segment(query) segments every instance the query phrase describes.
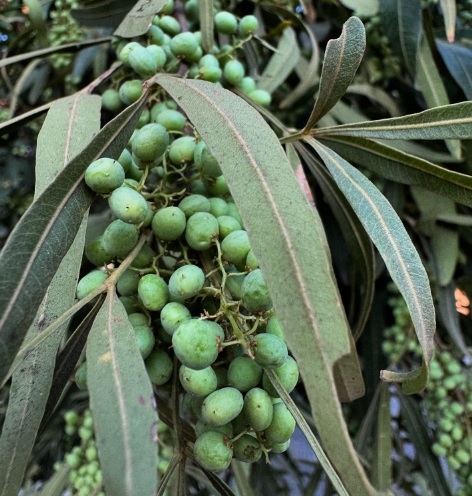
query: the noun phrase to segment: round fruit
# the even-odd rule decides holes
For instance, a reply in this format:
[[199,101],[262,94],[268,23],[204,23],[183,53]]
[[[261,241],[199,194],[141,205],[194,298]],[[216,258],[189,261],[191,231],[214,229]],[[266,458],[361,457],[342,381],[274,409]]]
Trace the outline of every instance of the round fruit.
[[207,396],[216,390],[217,384],[217,380],[216,375],[211,366],[200,370],[195,370],[182,365],[179,371],[179,376],[180,382],[185,391],[196,396]]
[[145,360],[145,366],[148,374],[152,383],[159,386],[164,384],[171,378],[173,370],[173,364],[171,359],[167,353],[163,351],[159,350],[153,350]]
[[247,255],[251,248],[247,232],[244,230],[237,230],[227,235],[223,240],[221,244],[222,254],[224,259],[229,262],[232,263],[238,267],[244,267]]
[[294,432],[296,423],[294,418],[287,408],[284,403],[280,402],[273,405],[273,416],[270,425],[265,429],[264,434],[267,441],[271,443],[281,444],[287,442]]
[[210,177],[206,177],[204,181],[205,187],[208,193],[212,196],[226,196],[229,192],[229,187],[224,176],[221,176],[209,178]]
[[240,19],[239,24],[239,31],[241,38],[245,38],[253,34],[258,30],[259,24],[258,20],[255,16],[251,15],[246,15]]
[[138,287],[138,295],[143,304],[148,310],[155,311],[159,311],[165,306],[169,299],[169,293],[167,285],[163,279],[155,274],[147,274],[140,279]]
[[232,217],[238,221],[241,226],[243,226],[243,223],[242,218],[236,206],[233,202],[228,202],[228,215]]
[[242,63],[237,60],[231,60],[225,64],[223,71],[223,74],[227,82],[232,85],[238,85],[242,82],[245,73],[245,69]]
[[186,124],[186,120],[184,115],[180,112],[173,109],[165,108],[157,114],[154,120],[158,123],[165,127],[169,131],[182,131]]
[[267,91],[260,89],[256,89],[248,94],[249,98],[253,100],[256,103],[262,106],[266,106],[270,105],[271,101],[271,95]]
[[162,308],[160,316],[161,325],[168,334],[171,335],[175,332],[182,322],[186,321],[191,319],[191,314],[189,310],[183,304],[176,302],[169,302]]
[[169,282],[169,291],[171,296],[179,300],[191,298],[197,295],[203,287],[205,279],[204,271],[199,267],[195,265],[186,265],[177,269],[171,276]]
[[[136,268],[148,268],[151,264],[153,259],[156,255],[155,251],[147,244],[144,244],[136,256],[131,265]],[[145,221],[143,225],[146,225],[146,221]]]
[[232,272],[236,271],[235,267],[226,268],[228,275],[226,282],[226,287],[232,295],[233,299],[238,300],[242,299],[242,285],[244,281],[245,277],[244,275],[231,275]]
[[125,309],[125,310],[128,315],[131,314],[139,309],[139,306],[137,301],[135,297],[128,297],[120,296],[119,299]]
[[235,231],[241,230],[241,226],[239,222],[235,218],[228,215],[223,215],[217,217],[219,228],[219,237],[223,240],[226,236]]
[[286,451],[290,446],[290,439],[283,443],[274,443],[267,441],[264,443],[265,447],[273,453],[282,453]]
[[195,425],[195,432],[197,437],[198,437],[205,432],[210,431],[214,431],[219,432],[225,435],[226,437],[231,438],[233,435],[232,423],[229,423],[222,426],[212,426],[203,421],[199,419]]
[[186,224],[186,217],[184,211],[177,207],[172,206],[163,208],[157,211],[152,220],[152,229],[157,238],[166,241],[173,241],[178,239],[182,235],[185,230]]
[[[263,312],[272,308],[272,303],[268,289],[266,285],[260,269],[255,269],[246,276],[242,285],[242,296],[243,304],[249,312]],[[222,244],[231,236],[236,233],[232,233],[224,240]]]
[[131,42],[129,43],[128,43],[121,49],[119,54],[119,58],[125,65],[129,65],[129,55],[131,51],[138,47],[142,47],[141,46],[138,42]]
[[133,69],[138,74],[143,77],[148,77],[152,76],[156,73],[157,69],[157,65],[155,57],[153,56],[151,52],[141,45],[139,45],[129,52],[128,59],[129,64]]
[[197,50],[198,46],[198,42],[196,38],[192,32],[185,32],[177,34],[173,37],[170,43],[170,47],[174,55],[179,58],[183,58],[190,57]]
[[266,391],[260,388],[253,388],[246,393],[244,400],[244,406],[243,411],[251,427],[257,432],[263,431],[271,424],[273,415],[273,408],[272,399]]
[[160,27],[153,25],[152,24],[147,33],[148,36],[153,45],[162,45],[164,41],[164,33]]
[[113,259],[113,255],[106,250],[104,246],[103,240],[103,236],[99,236],[99,237],[89,242],[85,247],[85,256],[92,264],[96,266],[100,266],[109,263]]
[[169,142],[169,136],[167,131],[164,126],[155,123],[151,123],[144,126],[137,132],[132,141],[132,151],[134,155],[144,162],[153,162],[163,156],[167,149]]
[[220,81],[222,76],[222,71],[220,67],[205,65],[201,66],[198,71],[200,78],[206,81],[212,82],[215,83]]
[[201,466],[207,470],[216,472],[224,470],[229,467],[233,455],[233,451],[224,434],[216,431],[207,431],[200,435],[197,439],[194,445],[194,453],[195,459]]
[[118,112],[122,107],[122,102],[119,95],[119,92],[111,88],[104,91],[102,95],[102,104],[103,108],[112,112]]
[[257,462],[260,458],[262,454],[262,450],[259,443],[257,439],[252,436],[248,434],[244,434],[244,435],[237,439],[234,443],[233,449],[234,453],[234,457],[238,460],[248,463],[253,463]]
[[[294,359],[289,355],[283,365],[273,370],[274,371],[287,392],[290,393],[295,387],[298,381],[299,375],[299,370],[297,365]],[[266,391],[273,397],[279,397],[279,395],[265,373],[263,375],[263,386]]]
[[181,165],[185,163],[191,162],[193,160],[194,152],[196,146],[194,138],[191,136],[185,136],[179,138],[172,142],[169,149],[169,157],[172,162],[177,165]]
[[126,174],[130,168],[132,163],[132,157],[130,152],[125,147],[121,153],[118,159],[118,161],[123,168]]
[[252,92],[256,89],[256,85],[255,80],[251,77],[248,76],[243,78],[240,84],[238,85],[242,92],[247,95]]
[[236,32],[237,26],[237,20],[235,16],[231,13],[226,11],[220,11],[215,15],[214,19],[216,30],[220,33],[230,35]]
[[198,194],[192,194],[182,199],[179,204],[179,208],[184,212],[187,219],[197,212],[209,212],[211,207],[210,201],[205,196]]
[[189,320],[182,323],[172,335],[172,342],[175,354],[180,361],[186,366],[196,370],[201,370],[211,365],[216,359],[218,355],[218,343],[213,329],[201,320]]
[[75,381],[79,389],[87,389],[88,386],[87,381],[87,363],[85,360],[78,368],[75,373]]
[[139,236],[135,227],[119,219],[117,219],[110,224],[106,229],[102,237],[103,241],[102,242],[104,250],[112,255],[112,257],[125,258],[137,243]]
[[137,272],[128,269],[123,273],[118,281],[117,286],[117,290],[120,295],[125,296],[131,296],[137,293],[138,286],[139,280],[139,275]]
[[135,336],[138,348],[140,352],[143,359],[146,359],[153,349],[155,344],[155,338],[150,328],[146,325],[139,325],[134,327]]
[[256,386],[261,380],[263,371],[261,366],[250,357],[246,355],[242,355],[232,360],[228,368],[228,381],[229,385],[234,387],[243,392],[248,391]]
[[145,48],[150,53],[154,60],[156,65],[156,70],[160,70],[161,69],[165,66],[167,59],[167,57],[165,51],[159,46],[155,45],[151,45]]
[[225,334],[223,328],[216,322],[210,320],[206,320],[207,326],[215,333],[215,337],[222,343],[225,339]]
[[286,341],[285,340],[282,328],[279,320],[276,316],[272,316],[274,317],[271,317],[267,325],[266,329],[266,333],[267,333],[275,335],[284,341]]
[[218,223],[215,217],[209,213],[203,212],[197,212],[188,219],[185,234],[185,238],[189,246],[195,250],[202,251],[209,249],[212,244],[213,238],[218,235],[219,230]]
[[211,197],[210,199],[209,197],[210,205],[210,213],[216,217],[217,218],[226,215],[228,211],[228,207],[227,203],[224,199],[216,197]]
[[135,313],[130,314],[129,313],[128,318],[132,326],[135,327],[141,325],[148,325],[148,317],[144,314],[139,312],[135,312]]
[[253,348],[255,360],[261,366],[271,369],[281,367],[287,359],[288,355],[287,347],[283,340],[272,334],[262,333],[254,336],[251,345]]
[[142,224],[146,219],[148,214],[149,206],[143,196],[136,191],[126,186],[122,186],[114,190],[110,196],[108,202],[111,210],[118,219],[130,224]]
[[231,387],[225,387],[212,393],[206,397],[202,405],[202,409],[201,411],[203,420],[211,425],[218,426],[226,424],[236,418],[242,410],[244,405],[244,400],[240,391]]
[[246,259],[245,267],[249,269],[254,270],[258,268],[259,264],[257,258],[256,258],[254,253],[251,249],[248,253]]
[[135,102],[141,97],[142,93],[142,80],[131,80],[125,82],[120,86],[119,91],[119,95],[122,102],[126,105],[130,105]]
[[108,158],[101,158],[91,163],[87,168],[85,172],[85,182],[94,192],[102,194],[110,193],[115,189],[122,185],[125,178],[125,173],[123,168],[118,161]]
[[77,285],[77,297],[79,300],[83,298],[97,288],[108,278],[107,274],[99,270],[93,270],[82,278]]
[[213,154],[206,145],[204,146],[201,152],[200,161],[200,165],[197,163],[201,168],[203,173],[207,176],[218,177],[222,175],[222,171],[220,166],[218,162]]
[[181,30],[179,22],[173,17],[169,16],[165,15],[167,16],[162,16],[159,20],[159,27],[166,33],[172,36],[173,36],[177,35],[180,31]]

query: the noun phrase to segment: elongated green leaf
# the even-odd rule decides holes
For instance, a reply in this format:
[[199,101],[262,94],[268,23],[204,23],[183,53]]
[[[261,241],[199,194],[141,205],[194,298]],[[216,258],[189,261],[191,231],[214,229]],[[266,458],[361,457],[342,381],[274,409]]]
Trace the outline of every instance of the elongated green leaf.
[[386,384],[382,384],[381,389],[377,419],[376,437],[374,443],[374,449],[372,475],[372,480],[375,487],[382,491],[386,491],[390,489],[392,484],[392,448],[393,450],[392,436],[391,415],[389,386]]
[[397,54],[403,57],[407,68],[411,76],[414,77],[416,73],[416,68],[417,56],[422,30],[422,16],[420,0],[380,0],[380,14],[383,29],[387,36],[392,47]]
[[102,156],[117,158],[125,146],[135,127],[141,109],[147,99],[147,91],[140,100],[125,110],[99,132],[84,151],[69,162],[63,170],[26,212],[11,234],[0,255],[0,270],[4,275],[0,282],[0,383],[4,379],[52,279],[64,256],[74,240],[82,219],[94,197],[83,182],[83,175],[86,168],[91,162]]
[[164,6],[168,3],[168,0],[139,0],[123,20],[114,32],[114,35],[126,38],[131,38],[145,34],[149,28],[155,15],[161,11]]
[[362,83],[360,84],[353,84],[349,86],[346,92],[348,94],[355,94],[362,95],[370,99],[374,102],[379,104],[385,108],[392,117],[396,117],[401,115],[401,113],[397,103],[387,92],[380,88],[366,83]]
[[395,149],[389,146],[362,138],[344,136],[326,137],[320,140],[348,160],[363,166],[387,179],[409,185],[419,185],[423,188],[459,203],[472,207],[472,177],[467,175],[451,171],[432,163]]
[[65,462],[52,476],[41,489],[40,496],[61,496],[69,482],[70,468]]
[[443,15],[446,32],[447,38],[450,43],[453,43],[455,38],[455,26],[456,22],[457,14],[456,0],[440,0],[440,4]]
[[341,4],[350,9],[354,10],[354,15],[361,17],[371,17],[377,14],[379,7],[379,0],[340,0]]
[[[220,163],[249,235],[252,248],[259,260],[277,312],[283,326],[292,330],[287,335],[288,344],[298,362],[313,412],[313,416],[325,449],[348,490],[368,495],[373,493],[353,448],[344,422],[333,379],[332,366],[342,356],[350,352],[349,331],[334,279],[325,235],[317,212],[309,203],[300,189],[278,139],[259,113],[237,96],[208,82],[179,79],[168,75],[158,75],[155,80],[164,87],[184,110]],[[284,279],[283,292],[280,283],[280,274]]]
[[356,17],[352,17],[344,24],[341,36],[335,40],[330,40],[327,45],[321,76],[319,94],[312,112],[304,129],[306,131],[312,128],[320,118],[326,114],[337,102],[341,98],[352,81],[362,59],[365,48],[365,31],[362,22]]
[[[429,44],[427,37],[423,36],[418,54],[418,59],[417,80],[429,108],[446,105],[450,103],[442,78],[436,66]],[[461,154],[461,143],[457,140],[447,140],[446,144],[452,155],[460,160]]]
[[200,29],[202,37],[201,42],[202,47],[205,52],[210,52],[213,50],[214,40],[214,24],[213,5],[213,1],[209,0],[198,0],[199,15],[200,21]]
[[259,89],[263,89],[271,93],[277,89],[286,79],[294,69],[298,62],[300,56],[300,52],[297,41],[295,31],[289,27],[284,30],[277,47],[277,52],[273,54],[263,72],[257,84]]
[[124,308],[113,289],[108,292],[104,305],[97,316],[90,333],[86,351],[87,365],[87,376],[91,408],[93,413],[97,444],[106,492],[118,496],[153,496],[157,489],[157,415],[152,386],[137,345],[135,334]]
[[101,0],[94,2],[81,2],[78,8],[72,10],[71,15],[78,21],[80,25],[90,27],[102,27],[115,29],[125,17],[136,2],[136,0]]
[[327,136],[354,136],[377,139],[417,139],[424,140],[447,139],[472,139],[472,102],[463,102],[456,104],[448,105],[431,109],[404,117],[357,123],[325,128],[317,128],[312,130],[311,134],[316,137]]
[[366,177],[333,151],[311,138],[305,140],[313,147],[323,160],[341,190],[346,196],[384,260],[392,278],[404,297],[410,312],[418,339],[423,349],[424,364],[421,373],[415,371],[411,376],[405,375],[401,377],[404,383],[404,392],[411,393],[420,391],[425,387],[428,376],[429,363],[434,352],[433,339],[435,328],[435,312],[427,275],[420,258],[401,221],[387,200]]
[[459,235],[456,229],[440,225],[435,225],[431,239],[431,247],[433,251],[437,273],[437,281],[439,285],[444,286],[451,282],[455,271],[459,256]]
[[[53,374],[55,358],[59,344],[67,327],[67,323],[57,329],[51,339],[37,348],[23,361],[22,366],[13,376],[10,399],[0,442],[0,495],[17,494],[21,486],[26,468],[46,404]],[[99,97],[88,95],[78,95],[61,100],[52,107],[39,134],[36,165],[36,186],[35,197],[36,199],[64,166],[88,144],[100,127],[100,110],[101,102]],[[85,225],[83,221],[76,237],[61,263],[36,314],[34,322],[26,334],[31,340],[42,328],[64,312],[74,303],[76,287],[84,245]]]
[[448,44],[437,40],[436,45],[449,71],[468,99],[472,99],[472,50],[464,46],[457,44]]

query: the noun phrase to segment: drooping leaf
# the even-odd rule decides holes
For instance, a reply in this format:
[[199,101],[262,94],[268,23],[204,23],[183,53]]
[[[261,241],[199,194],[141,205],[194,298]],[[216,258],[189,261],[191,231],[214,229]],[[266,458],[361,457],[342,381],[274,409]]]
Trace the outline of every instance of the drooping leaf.
[[404,184],[416,185],[459,203],[472,207],[472,177],[465,174],[458,173],[406,153],[396,150],[389,146],[359,137],[339,136],[327,136],[320,140],[349,161],[361,165],[387,179]]
[[110,289],[104,304],[97,316],[90,332],[86,350],[87,370],[87,379],[90,397],[90,404],[94,420],[97,446],[106,492],[117,496],[153,496],[157,489],[157,427],[158,417],[151,383],[138,348],[135,333],[124,308],[113,289]]
[[417,55],[421,38],[422,30],[422,16],[420,0],[380,0],[380,15],[383,30],[387,36],[392,47],[396,54],[402,57],[411,76],[414,78],[416,73]]
[[[67,326],[66,322],[45,342],[28,355],[14,374],[10,391],[10,398],[0,441],[0,494],[4,496],[11,494],[17,494],[20,489],[45,408],[53,376],[56,353]],[[38,138],[38,144],[36,164],[36,183],[35,198],[39,197],[53,179],[71,159],[84,149],[100,127],[100,111],[101,101],[99,97],[90,95],[76,95],[57,102],[49,112]],[[65,255],[46,293],[26,337],[31,339],[55,318],[70,307],[74,303],[76,288],[84,246],[85,223],[83,221],[69,250]]]
[[381,390],[377,414],[377,423],[376,436],[374,442],[374,448],[372,474],[372,480],[375,487],[381,491],[387,491],[391,488],[392,482],[392,451],[393,447],[392,438],[391,413],[389,386],[385,383],[381,385]]
[[453,43],[455,38],[455,26],[456,22],[457,14],[456,0],[439,0],[444,20],[447,38],[450,43]]
[[346,7],[353,10],[354,15],[361,17],[370,17],[374,16],[378,13],[379,7],[379,0],[340,0],[340,3]]
[[316,137],[327,136],[355,136],[374,139],[416,139],[420,140],[453,139],[472,139],[472,102],[463,102],[439,107],[403,117],[378,120],[325,128],[312,129],[311,134]]
[[258,88],[263,89],[271,93],[277,89],[286,79],[294,69],[298,62],[300,55],[300,50],[298,45],[295,31],[290,26],[284,30],[277,47],[277,52],[272,55],[261,76],[257,83]]
[[214,40],[214,24],[213,5],[213,1],[207,0],[198,0],[199,17],[200,21],[201,41],[201,46],[205,52],[210,52],[213,50]]
[[[0,255],[0,270],[4,275],[0,282],[0,384],[5,377],[52,279],[64,256],[74,240],[82,219],[94,197],[83,181],[84,171],[91,162],[102,156],[117,158],[125,146],[134,129],[147,96],[146,90],[141,99],[126,109],[102,129],[83,152],[69,162],[64,169],[31,206],[21,219],[12,232]],[[23,247],[19,252],[18,246]]]
[[[429,363],[433,355],[433,338],[435,330],[435,312],[428,277],[417,252],[400,219],[386,199],[372,183],[361,173],[333,151],[308,136],[305,140],[314,148],[326,165],[339,187],[346,196],[385,262],[392,278],[404,297],[410,312],[417,336],[423,350],[424,363],[420,372],[416,371],[400,377],[405,383],[403,387],[405,392],[412,393],[420,391],[425,387],[428,376]],[[387,378],[394,379],[393,373],[389,373]]]
[[468,99],[472,99],[472,49],[466,47],[456,43],[452,44],[445,43],[438,40],[436,43],[438,50],[442,57],[449,71]]
[[[374,494],[353,449],[342,415],[331,368],[341,356],[350,353],[349,331],[333,275],[325,236],[318,214],[302,193],[277,137],[256,110],[232,93],[204,81],[179,79],[168,75],[158,75],[155,80],[164,87],[184,110],[219,162],[248,232],[252,248],[259,260],[279,318],[283,326],[292,330],[287,335],[288,345],[298,362],[313,412],[313,417],[325,449],[347,489],[351,487],[367,495]],[[280,274],[284,274],[284,288],[281,292]]]
[[352,81],[362,59],[365,48],[365,30],[361,21],[356,17],[351,17],[343,26],[343,30],[341,36],[335,40],[330,40],[327,45],[321,76],[319,93],[312,112],[304,129],[306,131],[312,128],[320,118],[326,114],[337,102],[341,98]]
[[149,28],[155,15],[161,11],[164,6],[168,3],[168,0],[139,0],[129,12],[114,32],[114,36],[119,36],[125,38],[131,38],[145,34]]

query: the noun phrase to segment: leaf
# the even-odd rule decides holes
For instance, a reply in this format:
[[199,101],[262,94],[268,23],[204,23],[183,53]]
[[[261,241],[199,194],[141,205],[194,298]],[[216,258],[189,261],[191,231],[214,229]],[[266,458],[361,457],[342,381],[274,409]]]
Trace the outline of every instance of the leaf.
[[115,496],[151,496],[157,491],[157,425],[158,419],[152,386],[137,345],[135,333],[124,308],[112,287],[103,305],[97,316],[90,332],[86,350],[87,370],[87,378],[91,409],[93,414],[98,451],[106,492]]
[[[423,350],[424,365],[421,372],[415,371],[409,375],[402,375],[401,380],[405,382],[403,388],[406,393],[420,392],[425,386],[428,376],[429,365],[434,351],[433,337],[435,330],[435,312],[427,275],[420,258],[400,219],[386,199],[366,177],[333,151],[308,136],[306,140],[320,156],[341,190],[346,196],[367,232],[383,258],[393,280],[404,297],[411,315],[417,336]],[[388,379],[394,378],[393,373],[388,373]]]
[[40,496],[61,496],[69,482],[69,477],[71,469],[65,462],[60,467],[51,477],[45,484],[41,489]]
[[436,45],[449,71],[468,99],[472,99],[472,50],[456,43],[457,44],[448,44],[440,41],[436,41]]
[[152,23],[154,16],[162,10],[169,0],[139,0],[129,12],[114,32],[114,36],[119,36],[125,38],[131,38],[145,34],[149,29]]
[[292,28],[288,27],[283,32],[277,47],[277,52],[273,54],[257,82],[257,87],[266,91],[272,93],[283,83],[294,69],[298,62],[300,53],[295,32]]
[[344,94],[346,90],[351,83],[362,59],[365,48],[365,30],[361,21],[356,17],[351,17],[343,26],[342,33],[340,37],[334,40],[330,40],[327,45],[321,76],[319,93],[312,112],[304,129],[305,132],[312,128],[320,118],[324,116],[337,102]]
[[[17,494],[20,489],[44,411],[51,384],[57,350],[67,327],[66,322],[61,328],[57,329],[51,339],[39,346],[22,362],[21,367],[13,375],[10,398],[0,441],[0,495]],[[100,127],[100,111],[101,101],[99,97],[88,95],[76,95],[57,102],[49,112],[38,138],[38,145],[36,161],[36,185],[35,198],[37,198],[69,160],[79,153],[89,142]],[[85,224],[83,222],[76,237],[61,263],[41,304],[27,335],[30,340],[46,325],[74,303],[76,288],[84,246]]]
[[457,15],[456,0],[439,0],[441,8],[443,14],[445,27],[448,41],[453,44],[455,35],[455,27]]
[[409,73],[414,79],[416,72],[417,57],[422,31],[422,16],[420,0],[380,0],[380,10],[381,24],[384,32],[387,36],[394,51],[403,58]]
[[422,140],[449,139],[472,139],[472,102],[463,102],[439,107],[403,117],[393,118],[322,128],[312,129],[311,134],[316,137],[327,136],[355,136],[374,139],[417,139]]
[[451,496],[452,493],[444,476],[442,468],[438,460],[433,454],[431,450],[431,446],[433,442],[428,433],[426,422],[421,413],[420,406],[415,398],[406,396],[399,394],[397,396],[400,402],[401,408],[401,415],[410,439],[415,447],[416,455],[420,464],[421,468],[434,492],[435,496]]
[[[423,37],[418,54],[417,77],[417,81],[421,89],[426,102],[429,108],[445,105],[450,103],[447,93],[440,74],[436,66],[429,44],[427,37]],[[461,143],[457,140],[447,140],[446,144],[452,155],[456,158],[461,159]]]
[[328,136],[319,141],[326,144],[343,157],[366,168],[387,179],[409,185],[419,185],[423,188],[459,203],[472,207],[472,176],[448,170],[435,164],[406,153],[396,150],[389,146],[362,138],[343,136]]
[[340,0],[340,3],[346,7],[354,11],[354,15],[361,17],[370,17],[374,16],[378,13],[379,7],[379,0]]
[[117,158],[125,146],[134,129],[147,96],[146,90],[141,99],[126,109],[102,129],[83,152],[69,162],[64,169],[24,214],[12,232],[0,255],[0,272],[4,274],[0,282],[0,384],[5,377],[52,279],[64,256],[73,242],[84,215],[94,197],[83,182],[84,171],[91,162],[102,156]]
[[122,0],[118,1],[114,0],[100,0],[98,1],[88,2],[71,11],[72,16],[80,25],[88,27],[103,27],[111,29],[115,29],[125,17],[136,2],[136,0]]
[[207,0],[198,0],[198,4],[200,24],[201,38],[201,43],[202,49],[206,52],[212,52],[214,43],[214,26],[213,5],[213,1]]
[[346,92],[348,94],[356,94],[364,96],[368,98],[374,102],[379,104],[386,109],[389,114],[393,117],[401,116],[401,113],[397,103],[387,92],[380,88],[367,83],[362,83],[360,84],[353,84],[349,86]]
[[0,123],[0,135],[5,135],[23,126],[28,122],[40,116],[46,112],[50,109],[54,102],[49,102],[39,107],[37,107],[30,111],[24,113],[18,116],[8,120]]
[[373,466],[372,469],[372,480],[375,487],[381,491],[386,491],[390,489],[392,484],[392,433],[389,386],[385,383],[380,385],[381,389],[377,415],[377,422],[376,437],[374,441]]
[[[327,453],[347,488],[365,495],[373,494],[350,440],[337,396],[331,368],[340,357],[350,352],[349,331],[333,275],[327,244],[319,216],[302,193],[283,150],[275,134],[257,111],[234,94],[205,81],[179,79],[168,75],[157,75],[155,79],[181,106],[219,162],[248,232],[252,248],[261,265],[278,316],[283,326],[293,330],[287,336],[288,345],[299,365],[313,412],[313,417]],[[282,273],[284,282],[282,292],[280,283]]]

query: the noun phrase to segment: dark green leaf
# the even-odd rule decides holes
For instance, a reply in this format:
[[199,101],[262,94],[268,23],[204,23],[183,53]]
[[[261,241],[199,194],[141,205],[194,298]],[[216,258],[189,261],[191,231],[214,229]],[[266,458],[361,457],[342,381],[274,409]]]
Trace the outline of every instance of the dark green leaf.
[[420,391],[425,387],[428,376],[429,363],[433,355],[433,338],[435,331],[435,312],[428,277],[418,254],[400,219],[386,199],[379,191],[365,176],[334,152],[311,138],[305,138],[321,157],[341,190],[346,196],[385,262],[390,274],[406,301],[413,321],[418,339],[423,349],[424,363],[421,373],[415,371],[410,380],[406,374],[400,380],[406,380],[404,387],[405,392],[411,393]]
[[61,496],[69,482],[69,477],[71,469],[66,463],[63,463],[59,469],[50,478],[41,489],[40,496]]
[[213,50],[214,40],[214,22],[213,5],[213,1],[209,0],[198,0],[199,15],[200,21],[200,29],[202,37],[201,44],[202,47],[205,52],[210,52]]
[[393,447],[392,438],[391,413],[389,386],[386,384],[382,384],[377,415],[377,423],[376,436],[374,442],[374,448],[372,474],[372,480],[375,487],[380,491],[387,491],[391,488],[392,482],[392,451]]
[[341,36],[335,40],[330,40],[327,45],[321,76],[319,94],[312,112],[304,129],[308,130],[312,128],[320,118],[326,114],[337,102],[341,98],[352,81],[362,59],[365,48],[365,31],[362,23],[357,17],[352,17],[344,24]]
[[468,99],[472,99],[472,50],[461,45],[457,44],[450,44],[438,41],[436,43],[438,50],[442,57],[449,71]]
[[113,29],[117,27],[136,2],[136,0],[101,0],[97,1],[85,3],[78,8],[72,10],[72,16],[82,25],[88,27],[103,27]]
[[361,17],[371,17],[376,15],[379,9],[379,0],[340,0],[341,4],[350,9],[354,10],[354,15]]
[[453,43],[455,38],[455,27],[457,15],[456,0],[439,0],[444,20],[447,38],[450,43]]
[[54,102],[49,102],[45,104],[30,111],[24,113],[18,116],[8,120],[0,123],[0,131],[1,135],[5,135],[23,126],[28,122],[40,116],[46,112],[50,109]]
[[119,36],[125,38],[131,38],[145,34],[149,28],[155,15],[161,11],[164,6],[168,3],[168,0],[139,0],[123,20],[114,32],[114,36]]

